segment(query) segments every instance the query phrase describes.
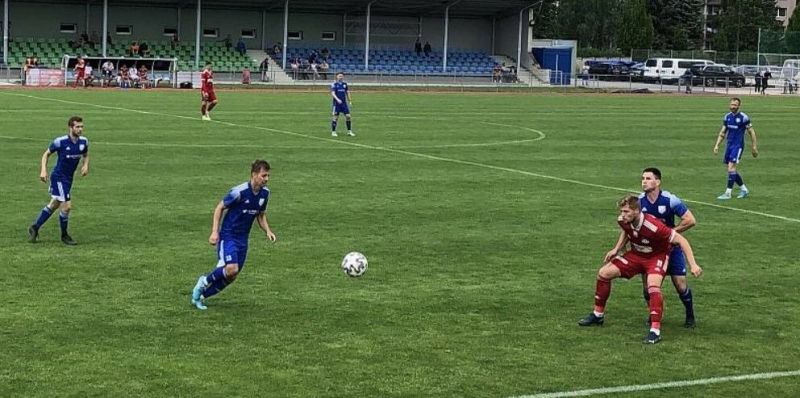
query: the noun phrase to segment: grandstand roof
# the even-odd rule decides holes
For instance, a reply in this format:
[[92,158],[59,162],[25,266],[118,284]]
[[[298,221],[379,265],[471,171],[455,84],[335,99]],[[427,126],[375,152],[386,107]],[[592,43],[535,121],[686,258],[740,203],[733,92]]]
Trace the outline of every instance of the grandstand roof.
[[[450,9],[450,16],[455,17],[489,17],[494,16],[503,17],[517,14],[521,9],[532,4],[542,2],[533,0],[463,0],[459,1],[427,0],[377,0],[372,6],[372,15],[435,16],[443,16],[447,3],[455,3]],[[289,0],[289,13],[303,12],[342,13],[346,12],[353,15],[365,14],[367,5],[372,0]],[[284,0],[202,0],[202,7],[207,8],[233,8],[266,9],[272,11],[284,8]],[[108,0],[109,6],[129,6],[136,4],[146,6],[180,6],[188,8],[194,8],[197,0],[138,0],[134,3],[127,0]],[[86,0],[33,0],[37,2],[86,4]],[[94,4],[102,4],[102,0],[89,0]]]

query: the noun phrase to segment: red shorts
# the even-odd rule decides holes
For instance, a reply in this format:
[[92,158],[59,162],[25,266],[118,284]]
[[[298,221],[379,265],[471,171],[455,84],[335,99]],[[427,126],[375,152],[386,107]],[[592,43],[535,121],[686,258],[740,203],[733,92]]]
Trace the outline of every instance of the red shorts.
[[646,257],[634,251],[627,251],[621,256],[614,257],[611,261],[620,271],[622,277],[629,279],[638,274],[655,274],[665,276],[669,261],[669,254],[650,256]]
[[210,90],[211,91],[201,91],[202,100],[210,102],[216,101],[218,99],[217,98],[214,91]]

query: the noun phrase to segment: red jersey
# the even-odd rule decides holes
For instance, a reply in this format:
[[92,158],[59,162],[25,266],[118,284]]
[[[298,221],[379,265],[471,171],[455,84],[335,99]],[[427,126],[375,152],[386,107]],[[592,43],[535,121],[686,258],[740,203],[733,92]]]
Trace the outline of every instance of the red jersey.
[[675,236],[675,231],[665,225],[657,218],[649,214],[641,213],[639,219],[634,221],[634,225],[624,222],[618,218],[618,223],[625,233],[631,245],[632,250],[643,257],[667,256],[670,252],[672,248],[672,242]]
[[203,70],[201,73],[201,92],[213,92],[213,73],[209,70]]
[[85,73],[85,63],[80,63],[80,62],[76,64],[74,69],[77,76],[78,77],[83,77]]

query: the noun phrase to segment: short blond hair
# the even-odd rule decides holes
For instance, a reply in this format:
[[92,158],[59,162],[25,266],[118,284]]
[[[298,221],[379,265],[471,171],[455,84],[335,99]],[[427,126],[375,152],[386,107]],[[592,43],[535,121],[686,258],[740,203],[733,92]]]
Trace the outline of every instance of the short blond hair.
[[618,208],[620,209],[626,206],[633,210],[637,210],[640,209],[640,204],[638,196],[634,194],[629,193],[620,199],[617,203]]

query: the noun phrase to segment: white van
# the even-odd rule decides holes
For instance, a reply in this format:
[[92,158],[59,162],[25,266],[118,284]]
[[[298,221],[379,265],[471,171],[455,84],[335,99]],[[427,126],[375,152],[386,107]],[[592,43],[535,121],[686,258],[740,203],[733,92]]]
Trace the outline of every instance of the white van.
[[701,59],[665,58],[651,58],[644,61],[643,78],[646,81],[655,81],[659,80],[666,81],[677,81],[692,65],[714,65],[713,61]]

